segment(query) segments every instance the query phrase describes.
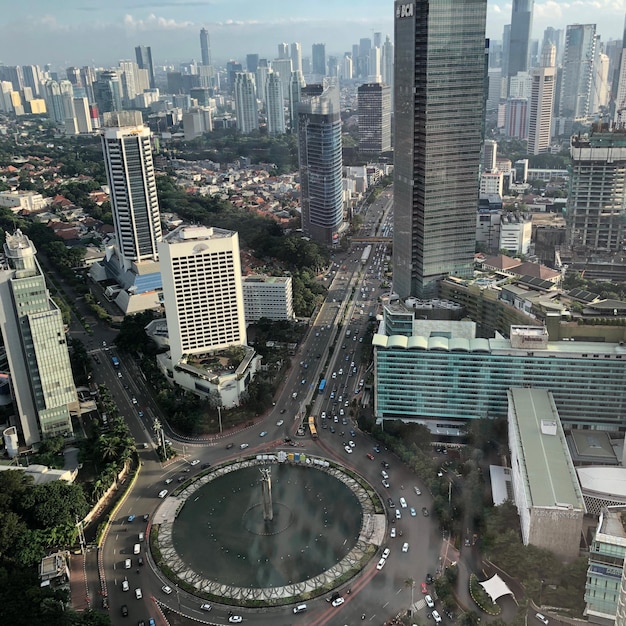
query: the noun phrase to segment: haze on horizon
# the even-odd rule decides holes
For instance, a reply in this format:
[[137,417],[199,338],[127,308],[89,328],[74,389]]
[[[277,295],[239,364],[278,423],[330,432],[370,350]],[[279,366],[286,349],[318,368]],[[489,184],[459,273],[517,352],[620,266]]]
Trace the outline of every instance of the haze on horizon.
[[[11,10],[4,15],[3,35],[0,41],[0,62],[7,65],[48,64],[59,70],[71,65],[114,66],[122,59],[133,59],[135,45],[151,45],[155,64],[178,63],[200,58],[199,31],[203,26],[210,32],[213,58],[218,65],[229,59],[244,61],[246,53],[256,53],[269,59],[277,57],[277,43],[299,41],[302,45],[303,56],[310,56],[312,42],[325,43],[327,55],[342,55],[363,37],[372,37],[374,31],[393,37],[393,0],[318,0],[308,3],[283,0],[267,0],[262,3],[244,0],[37,0],[26,0],[11,5]],[[622,38],[626,8],[626,0],[535,0],[532,38],[541,40],[545,27],[563,28],[572,23],[595,23],[603,41]],[[501,40],[504,25],[510,23],[511,1],[488,0],[487,21],[487,37]]]

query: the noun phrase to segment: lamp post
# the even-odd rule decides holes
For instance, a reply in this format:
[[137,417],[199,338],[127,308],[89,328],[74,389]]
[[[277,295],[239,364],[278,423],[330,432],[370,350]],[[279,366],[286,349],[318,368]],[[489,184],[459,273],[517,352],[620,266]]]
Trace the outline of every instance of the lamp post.
[[222,429],[221,410],[222,407],[219,404],[217,407],[218,414],[219,428],[220,434],[222,434]]

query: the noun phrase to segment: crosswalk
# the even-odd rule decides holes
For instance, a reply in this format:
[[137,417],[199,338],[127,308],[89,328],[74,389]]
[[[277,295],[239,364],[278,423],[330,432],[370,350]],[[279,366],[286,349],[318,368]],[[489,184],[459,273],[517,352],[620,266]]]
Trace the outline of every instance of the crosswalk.
[[426,603],[424,599],[421,599],[414,603],[413,607],[413,611],[418,611],[422,609],[426,606]]

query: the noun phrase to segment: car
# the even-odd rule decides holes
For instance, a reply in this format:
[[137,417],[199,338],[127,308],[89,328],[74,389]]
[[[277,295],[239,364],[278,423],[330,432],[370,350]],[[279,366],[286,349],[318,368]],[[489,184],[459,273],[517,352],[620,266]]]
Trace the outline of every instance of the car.
[[404,497],[400,497],[400,504],[402,508],[407,508],[407,503]]
[[428,518],[429,514],[428,508],[424,507],[423,506],[422,510],[423,515]]
[[280,420],[276,422],[276,426],[280,427],[281,426],[284,424],[284,420],[280,419],[282,420]]
[[429,573],[427,573],[426,576],[426,582],[427,584],[431,584],[435,581],[434,580],[433,576]]
[[138,600],[142,599],[142,591],[140,588],[136,588],[135,591],[135,595]]
[[138,413],[138,415],[140,418],[143,417],[144,413],[143,415],[143,411],[139,410]]
[[281,408],[280,414],[284,414],[286,411],[286,410],[284,407],[282,410]]
[[410,507],[410,515],[413,517],[417,516],[416,515],[416,511],[414,507]]
[[396,509],[395,512],[395,518],[397,519],[401,519],[401,513],[399,509]]
[[117,375],[120,380],[123,377],[122,372],[118,372]]
[[390,532],[390,536],[391,538],[395,538],[396,536],[396,528],[394,527],[392,527]]
[[431,596],[429,595],[425,595],[424,599],[426,603],[427,606],[432,609],[433,607],[434,609],[435,604]]
[[338,416],[334,415],[336,416],[333,416],[333,421],[334,423],[338,423]]
[[419,496],[420,494],[421,496],[421,490],[417,487],[415,485],[414,490],[415,494]]
[[434,620],[436,624],[442,622],[442,618],[438,612],[439,611],[433,610],[431,615]]
[[386,469],[389,469],[390,467],[389,463],[385,461],[381,461],[381,466]]
[[348,444],[351,448],[355,448],[355,444],[354,442],[350,440],[348,443]]
[[139,566],[143,566],[144,565],[144,561],[142,557],[140,555],[138,558],[138,564]]
[[344,416],[345,414],[345,412],[343,408],[340,408],[339,413],[340,416]]
[[212,605],[207,603],[204,603],[200,605],[200,609],[204,611],[209,611],[212,609]]
[[393,499],[390,497],[387,498],[387,503],[390,508],[395,508],[395,505]]
[[124,605],[121,606],[121,615],[125,617],[129,615],[128,606],[124,604]]
[[305,385],[306,383],[306,379],[302,379],[301,382],[302,385]]
[[236,615],[232,615],[230,616],[229,617],[229,623],[241,623],[243,620],[242,616]]
[[169,484],[173,482],[173,478],[170,477],[168,478],[164,481],[166,483],[164,484]]
[[158,495],[159,498],[162,499],[166,497],[168,493],[168,490],[166,489],[164,489],[160,491]]
[[127,560],[126,558],[124,562],[125,566],[125,569],[131,569],[132,565],[132,561],[129,557]]
[[384,470],[383,471],[382,469],[381,474],[384,479],[388,479],[389,478],[389,474]]
[[421,585],[421,591],[423,594],[427,594],[429,590],[425,582],[422,582]]
[[349,454],[353,453],[352,452],[352,448],[348,445],[345,445],[344,448],[345,451]]
[[408,542],[405,542],[402,547],[402,551],[403,553],[407,553],[409,549],[409,545]]
[[368,454],[366,455],[369,460],[374,460],[374,456],[370,453],[366,453]]
[[325,411],[322,411],[321,414],[321,419],[326,419],[327,415]]
[[336,431],[336,429],[332,426],[330,426],[330,432],[334,434]]
[[154,618],[150,618],[149,621],[149,626],[156,626],[156,622],[155,622]]
[[201,469],[206,469],[210,467],[211,467],[211,463],[206,462],[201,465]]
[[336,608],[342,605],[345,601],[345,599],[341,596],[336,598],[331,602],[332,606]]
[[381,452],[381,450],[380,446],[376,446],[373,448],[374,452],[379,453]]
[[172,589],[170,586],[166,585],[165,585],[161,588],[164,593],[168,595],[172,593]]
[[267,431],[261,431],[263,432],[259,433],[259,437],[265,437],[267,435]]
[[378,563],[376,567],[377,570],[382,570],[383,566],[384,567],[386,560],[385,558],[381,558]]
[[549,620],[544,615],[540,613],[536,613],[535,616],[535,618],[544,624],[548,625],[549,624]]
[[382,554],[382,558],[386,559],[389,557],[390,553],[391,552],[389,548],[385,548]]
[[132,402],[135,406],[138,403],[136,397],[132,397]]
[[197,459],[195,459],[190,462],[191,467],[192,466],[195,466],[199,464],[201,462]]
[[383,479],[381,482],[385,488],[390,488],[390,484],[387,479]]
[[243,443],[239,446],[241,450],[248,448],[249,446],[249,444],[247,443]]
[[123,591],[126,592],[129,590],[129,581],[126,579],[124,579],[121,584],[122,588]]
[[234,443],[231,442],[226,445],[226,449],[230,449],[233,448],[234,444]]
[[355,437],[356,436],[356,432],[352,429],[350,431],[350,435],[351,437]]
[[134,521],[135,517],[136,516],[132,514],[128,516],[127,521],[130,523]]

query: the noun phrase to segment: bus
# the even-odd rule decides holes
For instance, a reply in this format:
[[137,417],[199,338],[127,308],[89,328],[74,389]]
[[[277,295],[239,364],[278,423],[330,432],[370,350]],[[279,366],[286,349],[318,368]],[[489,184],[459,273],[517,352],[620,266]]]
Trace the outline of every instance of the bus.
[[308,420],[308,424],[311,436],[313,439],[317,439],[318,435],[317,430],[315,424],[315,420],[314,416],[309,416]]
[[111,359],[114,367],[119,367],[120,362],[119,361],[118,357],[114,356],[112,356]]
[[322,379],[319,385],[318,391],[320,392],[320,393],[324,391],[326,384],[326,379]]

